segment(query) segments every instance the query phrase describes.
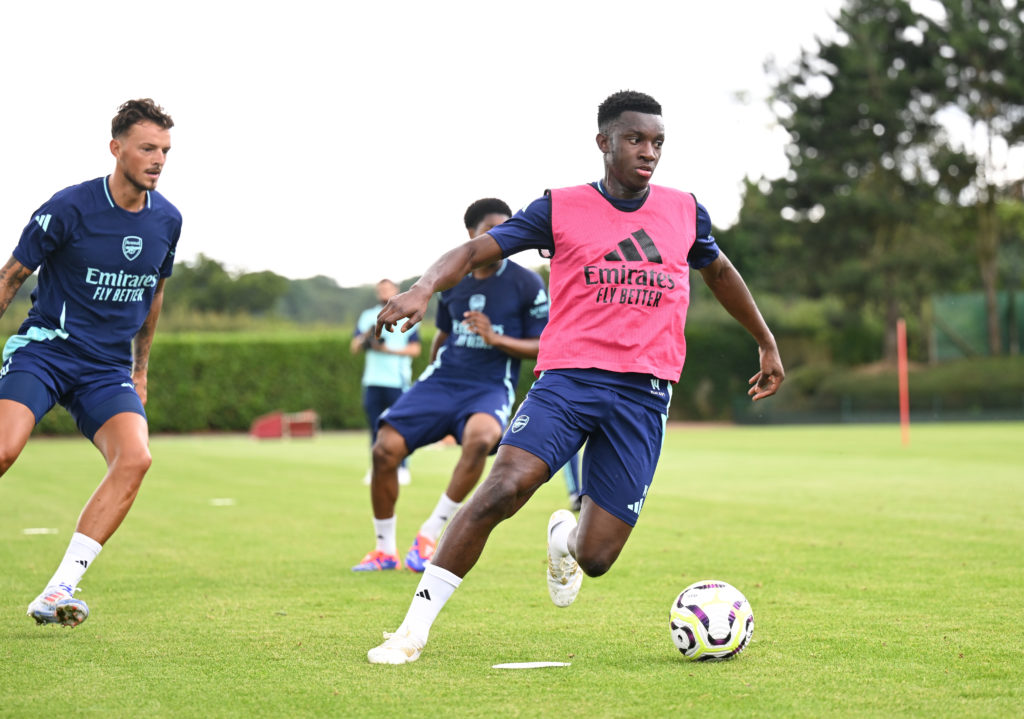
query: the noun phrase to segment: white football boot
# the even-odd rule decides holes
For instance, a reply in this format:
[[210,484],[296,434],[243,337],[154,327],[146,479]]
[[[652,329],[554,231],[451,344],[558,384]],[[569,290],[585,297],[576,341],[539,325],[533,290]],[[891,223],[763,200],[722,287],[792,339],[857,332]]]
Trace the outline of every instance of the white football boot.
[[573,557],[569,554],[563,555],[554,551],[551,545],[552,532],[555,527],[565,522],[570,522],[570,528],[576,525],[577,521],[573,513],[565,509],[554,511],[549,520],[547,533],[548,555],[547,582],[550,596],[555,606],[566,607],[573,603],[580,591],[583,575],[582,571]]
[[369,663],[378,664],[390,664],[395,665],[414,662],[418,659],[425,643],[414,636],[408,630],[399,630],[393,633],[387,632],[383,634],[385,641],[380,645],[368,651],[367,655]]
[[33,618],[38,625],[51,624],[60,624],[66,627],[75,627],[85,621],[89,615],[88,605],[82,600],[73,598],[73,593],[77,588],[71,589],[64,585],[48,586],[28,607],[27,615]]

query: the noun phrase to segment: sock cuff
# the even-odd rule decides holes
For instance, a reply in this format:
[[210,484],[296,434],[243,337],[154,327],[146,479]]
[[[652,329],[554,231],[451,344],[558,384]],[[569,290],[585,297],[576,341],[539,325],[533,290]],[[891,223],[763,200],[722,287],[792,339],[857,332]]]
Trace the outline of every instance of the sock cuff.
[[458,502],[448,497],[446,492],[443,492],[439,498],[438,507],[447,510],[454,511],[461,507],[462,502]]
[[463,579],[445,569],[433,564],[427,564],[424,571],[424,575],[429,575],[448,584],[456,589],[461,583]]
[[73,545],[78,545],[88,549],[90,551],[96,556],[102,549],[102,545],[86,535],[75,531],[72,536],[70,544]]

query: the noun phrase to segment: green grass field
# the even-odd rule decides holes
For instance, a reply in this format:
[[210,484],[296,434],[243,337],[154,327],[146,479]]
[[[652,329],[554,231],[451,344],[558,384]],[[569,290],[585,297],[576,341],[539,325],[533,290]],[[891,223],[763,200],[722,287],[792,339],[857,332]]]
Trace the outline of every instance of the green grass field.
[[[349,570],[373,544],[368,491],[360,481],[367,464],[366,438],[361,432],[258,443],[244,437],[154,437],[155,462],[132,512],[81,583],[92,617],[79,628],[37,627],[23,612],[57,566],[80,509],[102,472],[101,458],[84,439],[33,439],[15,467],[0,480],[0,716],[178,717],[221,716],[481,717],[856,716],[1001,717],[1019,715],[1024,704],[1024,636],[1021,607],[1024,573],[1024,424],[916,425],[908,448],[894,425],[763,428],[681,427],[670,429],[656,480],[635,533],[610,574],[586,581],[575,605],[559,610],[546,597],[544,538],[547,516],[567,501],[558,476],[515,517],[497,528],[480,562],[441,614],[420,662],[400,667],[368,665],[364,653],[400,622],[418,578],[414,574],[355,575]],[[749,649],[732,662],[693,664],[683,661],[668,636],[668,607],[682,587],[705,577],[726,580],[746,592],[757,624]],[[403,489],[398,512],[400,553],[404,551],[446,482],[458,450],[422,451],[412,458],[413,484]],[[496,662],[571,661],[570,667],[517,671],[491,669]],[[24,533],[31,528],[56,529],[54,534]]]

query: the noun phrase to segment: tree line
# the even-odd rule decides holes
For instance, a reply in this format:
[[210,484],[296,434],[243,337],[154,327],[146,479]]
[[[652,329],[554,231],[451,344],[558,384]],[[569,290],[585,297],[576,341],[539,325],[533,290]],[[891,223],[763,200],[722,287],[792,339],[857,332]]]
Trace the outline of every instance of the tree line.
[[[930,324],[930,298],[938,293],[983,291],[989,355],[1016,351],[1020,339],[1002,345],[997,292],[1019,290],[1024,262],[1024,183],[1009,158],[1024,155],[1024,7],[1016,0],[936,0],[927,4],[897,0],[848,0],[835,18],[835,31],[804,50],[793,66],[781,67],[767,61],[773,115],[788,135],[789,170],[782,178],[747,178],[738,223],[715,233],[755,291],[819,301],[837,334],[862,342],[880,327],[879,346],[852,354],[865,360],[894,357],[896,318],[906,317],[919,347]],[[326,276],[292,281],[269,272],[230,275],[217,261],[202,257],[177,269],[168,302],[198,311],[276,315],[299,321],[353,322],[360,310],[374,303],[372,288],[340,288]]]
[[853,328],[870,316],[885,327],[882,356],[894,357],[896,318],[909,316],[920,333],[928,326],[928,300],[934,293],[979,290],[984,293],[989,355],[1006,353],[1001,339],[997,292],[1002,289],[1012,293],[1020,287],[1024,249],[1024,209],[1020,168],[1011,166],[1010,158],[1024,149],[1024,9],[1016,0],[937,0],[928,4],[893,0],[848,0],[835,19],[836,33],[802,52],[794,67],[765,66],[772,83],[771,108],[788,136],[789,173],[778,179],[748,179],[738,224],[720,234],[724,244],[734,250],[750,283],[761,289],[789,295],[839,298],[843,312],[834,321]]
[[265,320],[271,318],[303,323],[354,325],[360,311],[376,303],[373,286],[349,288],[339,286],[332,278],[320,275],[304,279],[290,279],[270,271],[232,273],[222,263],[201,253],[194,260],[177,263],[165,299],[165,308],[173,324],[190,328],[190,316],[196,323],[196,328],[202,328],[202,315],[247,316]]
[[[835,18],[835,31],[803,50],[794,65],[782,68],[767,60],[771,110],[787,135],[788,172],[781,178],[747,178],[737,224],[714,233],[769,311],[782,315],[796,304],[804,314],[811,303],[836,360],[846,363],[894,358],[896,318],[905,317],[920,359],[931,326],[934,295],[964,292],[983,292],[988,355],[1019,352],[1018,319],[1012,317],[1024,272],[1024,185],[1020,166],[1024,151],[1024,0],[935,0],[925,3],[902,0],[848,0]],[[178,262],[165,301],[164,329],[234,328],[242,316],[253,324],[277,321],[353,326],[359,312],[376,303],[372,285],[346,289],[324,275],[295,280],[269,272],[233,273],[211,257],[200,255],[192,262]],[[204,323],[209,316],[227,318],[221,325]],[[694,303],[701,305],[701,283],[696,282]],[[26,302],[31,281],[17,298]],[[999,328],[1012,327],[1006,343]],[[7,315],[24,316],[13,306]],[[1000,305],[999,292],[1011,295]]]

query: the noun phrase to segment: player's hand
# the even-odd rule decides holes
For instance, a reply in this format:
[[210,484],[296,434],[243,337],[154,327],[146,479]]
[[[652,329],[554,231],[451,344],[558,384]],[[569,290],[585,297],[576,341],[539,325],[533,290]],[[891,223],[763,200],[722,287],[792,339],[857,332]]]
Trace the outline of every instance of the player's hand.
[[375,336],[373,330],[368,330],[360,336],[361,340],[362,348],[367,351],[375,350],[381,352],[384,346],[383,342],[379,337]]
[[147,401],[148,389],[148,381],[147,372],[144,370],[134,370],[131,376],[135,390],[143,405],[145,405]]
[[492,340],[495,334],[491,323],[488,316],[481,312],[477,311],[468,311],[464,313],[462,324],[470,331],[478,335],[489,345],[493,344]]
[[378,314],[374,334],[379,339],[384,328],[391,332],[395,325],[403,319],[408,319],[399,330],[404,333],[408,331],[423,319],[432,293],[414,284],[408,291],[396,295],[389,300]]
[[748,391],[748,395],[752,397],[753,402],[770,396],[776,393],[785,377],[784,370],[777,347],[773,346],[769,348],[759,348],[760,365],[761,370],[748,380],[751,387]]

